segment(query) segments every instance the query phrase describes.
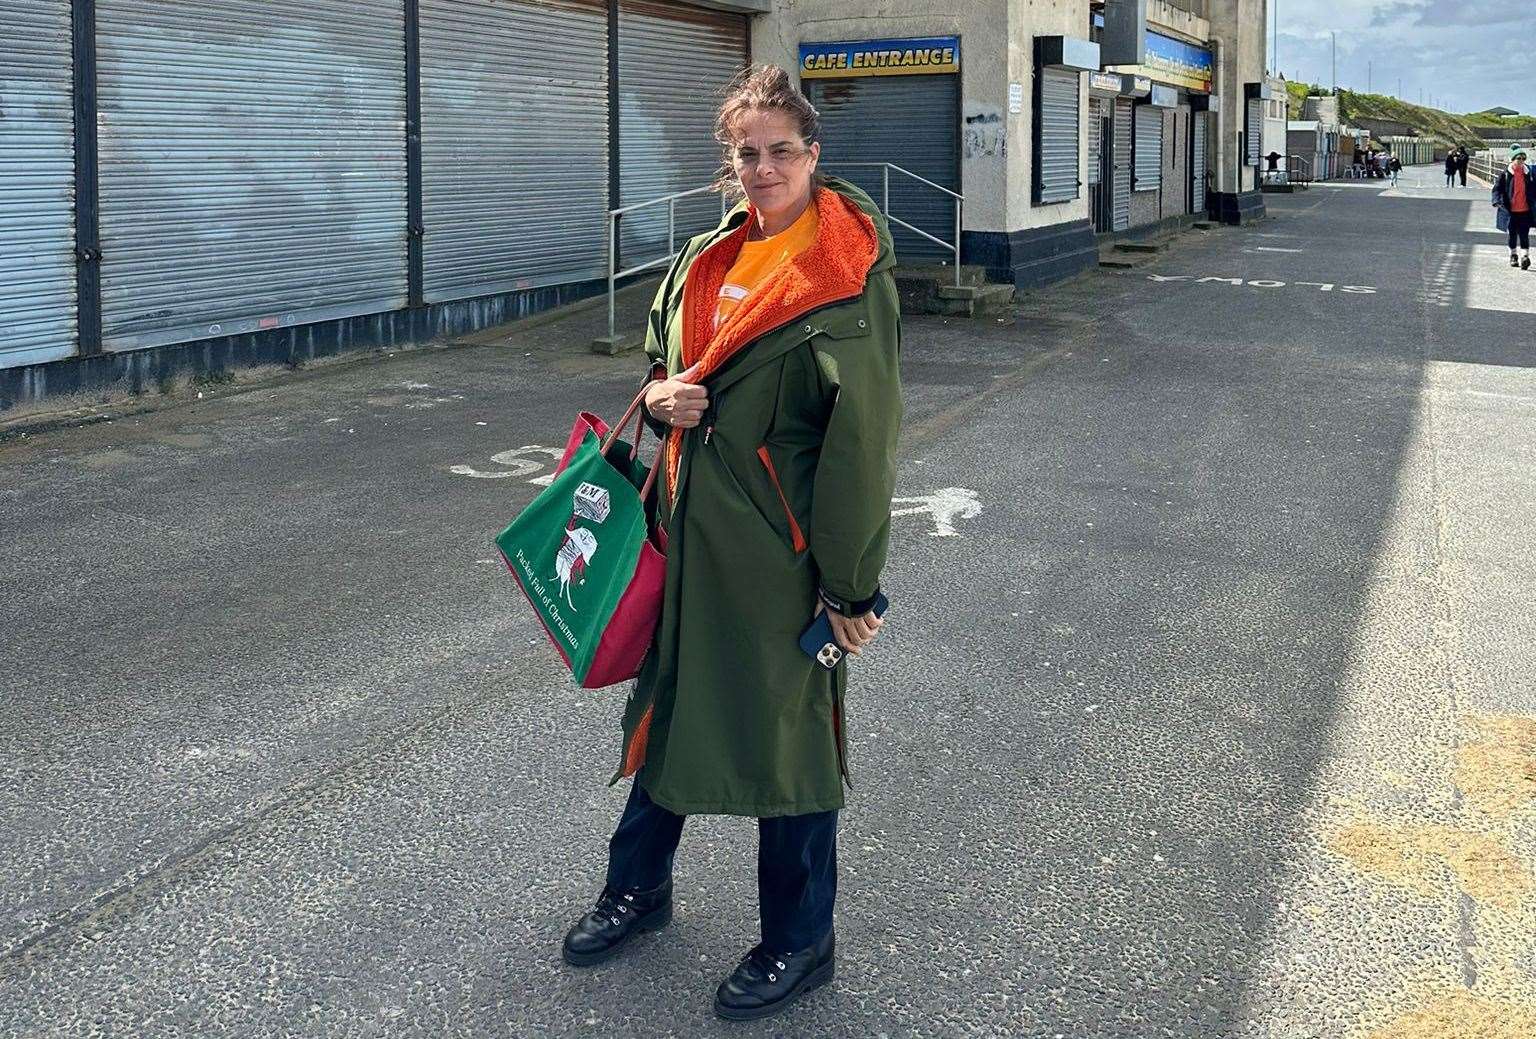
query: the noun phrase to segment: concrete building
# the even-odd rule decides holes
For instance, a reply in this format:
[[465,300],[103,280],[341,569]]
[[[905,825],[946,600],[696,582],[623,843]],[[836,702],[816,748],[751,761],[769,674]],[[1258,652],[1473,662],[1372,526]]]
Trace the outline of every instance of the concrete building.
[[[993,279],[1029,288],[1069,276],[1096,263],[1096,234],[1142,234],[1213,212],[1234,223],[1263,213],[1257,175],[1264,114],[1246,102],[1272,95],[1263,73],[1264,0],[982,1],[945,6],[926,0],[774,0],[772,10],[753,21],[753,59],[796,67],[827,125],[824,160],[831,171],[846,170],[881,196],[885,171],[859,163],[895,163],[963,196],[961,260],[985,266]],[[898,254],[932,262],[952,261],[954,200],[893,172],[890,187],[892,215],[916,224],[927,237],[898,230]],[[924,55],[936,47],[954,63],[917,60],[902,69],[881,54]]]
[[[1083,184],[1082,71],[1098,68],[1098,50],[1090,41],[1087,1],[1029,4],[998,0],[942,5],[926,0],[885,0],[871,4],[846,0],[775,0],[772,11],[754,22],[753,58],[799,69],[805,91],[823,113],[825,168],[866,185],[878,200],[883,196],[885,171],[854,163],[893,163],[964,196],[961,233],[962,261],[984,265],[993,280],[1038,286],[1094,266],[1098,257]],[[891,181],[891,214],[952,245],[955,239],[955,200],[897,173]],[[945,247],[898,228],[897,257],[928,262],[953,262]],[[954,60],[938,66],[896,67],[866,63],[866,56],[910,53],[937,46]]]
[[[1287,147],[1288,125],[1288,101],[1286,80],[1281,76],[1267,76],[1266,82],[1268,96],[1263,99],[1264,118],[1260,149],[1262,155],[1278,154],[1281,158],[1278,163],[1278,169],[1283,174],[1287,172],[1286,157],[1290,154]],[[1267,172],[1268,166],[1267,160],[1262,167]]]
[[[995,281],[1044,286],[1095,265],[1099,235],[1142,234],[1205,214],[1238,223],[1264,211],[1257,184],[1263,132],[1265,0],[709,0],[314,0],[261,13],[208,0],[8,0],[13,33],[0,39],[0,161],[0,199],[0,351],[0,408],[51,393],[152,384],[179,373],[278,363],[456,335],[604,291],[609,268],[655,270],[684,238],[719,219],[719,200],[702,193],[719,168],[711,122],[725,84],[752,61],[791,67],[826,119],[825,166],[865,185],[896,220],[900,261],[978,264]],[[684,191],[670,220],[667,206],[615,213]]]

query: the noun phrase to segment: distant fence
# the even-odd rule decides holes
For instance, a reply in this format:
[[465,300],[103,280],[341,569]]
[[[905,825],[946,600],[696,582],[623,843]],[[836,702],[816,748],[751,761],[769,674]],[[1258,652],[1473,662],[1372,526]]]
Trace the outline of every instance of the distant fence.
[[1436,143],[1423,138],[1410,136],[1391,136],[1386,138],[1385,143],[1394,156],[1398,158],[1404,166],[1432,164],[1436,161]]
[[1469,174],[1491,185],[1507,163],[1508,151],[1501,152],[1492,150],[1473,152],[1468,167]]

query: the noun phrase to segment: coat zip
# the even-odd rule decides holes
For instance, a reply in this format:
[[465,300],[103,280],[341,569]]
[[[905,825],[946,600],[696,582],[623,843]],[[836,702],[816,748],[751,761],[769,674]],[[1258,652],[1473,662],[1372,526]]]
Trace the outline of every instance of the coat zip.
[[[804,319],[831,308],[858,298],[862,295],[862,291],[857,294],[842,297],[817,305],[810,309],[800,313],[778,325],[764,331],[753,343],[775,334]],[[710,444],[718,415],[715,395],[711,392],[710,399],[702,424],[702,440],[705,445]],[[806,341],[810,338],[808,334]]]

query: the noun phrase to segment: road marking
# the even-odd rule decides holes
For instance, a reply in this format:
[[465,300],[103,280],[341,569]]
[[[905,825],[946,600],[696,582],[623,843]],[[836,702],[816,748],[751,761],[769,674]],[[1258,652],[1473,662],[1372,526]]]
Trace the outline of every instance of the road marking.
[[1193,282],[1197,284],[1224,284],[1235,287],[1249,287],[1269,289],[1293,287],[1311,287],[1327,293],[1336,290],[1353,294],[1376,294],[1378,289],[1372,286],[1350,285],[1339,285],[1335,283],[1293,282],[1265,279],[1246,280],[1241,278],[1228,278],[1217,276],[1197,277],[1193,275],[1175,276],[1149,274],[1145,276],[1148,280],[1160,283],[1177,282]]
[[1299,254],[1304,252],[1304,249],[1294,248],[1271,247],[1263,246],[1257,246],[1249,250],[1244,250],[1250,252],[1259,252],[1280,253]]
[[[982,513],[983,508],[976,490],[950,487],[942,489],[930,495],[893,498],[891,515],[895,517],[925,514],[931,515],[934,525],[930,537],[959,537],[954,525],[958,519],[973,519]],[[483,471],[466,464],[449,466],[448,471],[453,474],[479,479],[525,478],[527,483],[537,486],[550,486],[557,474],[551,472],[536,476],[547,465],[536,456],[544,455],[559,461],[564,455],[563,449],[537,445],[527,445],[493,454],[489,461],[506,468],[500,471]]]
[[910,497],[896,497],[892,499],[892,517],[925,514],[931,515],[935,528],[929,532],[932,537],[960,537],[954,526],[956,519],[974,519],[984,511],[976,490],[950,487],[942,489],[930,495]]
[[[454,465],[449,467],[449,473],[480,479],[499,479],[529,477],[545,468],[546,464],[528,455],[546,455],[558,460],[564,456],[564,450],[540,445],[526,445],[521,447],[500,452],[491,456],[490,461],[498,465],[507,467],[505,471],[481,471],[470,465]],[[528,480],[532,485],[548,485],[554,478],[553,473]]]

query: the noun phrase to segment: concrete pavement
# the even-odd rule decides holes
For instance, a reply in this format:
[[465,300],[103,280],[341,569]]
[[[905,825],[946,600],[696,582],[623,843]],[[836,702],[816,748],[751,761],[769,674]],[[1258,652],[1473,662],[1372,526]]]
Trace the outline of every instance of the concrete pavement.
[[898,517],[888,581],[892,623],[852,680],[850,731],[856,785],[842,829],[838,980],[780,1020],[728,1028],[710,1016],[712,987],[755,939],[753,825],[744,819],[691,819],[679,858],[677,921],[611,965],[578,973],[559,962],[558,938],[598,890],[606,841],[626,790],[608,788],[621,696],[570,689],[488,539],[531,495],[578,407],[618,407],[637,378],[633,360],[597,358],[553,324],[466,349],[414,353],[203,403],[0,445],[6,704],[0,735],[0,1035],[602,1036],[1523,1037],[1536,1033],[1536,679],[1531,503],[1536,500],[1536,274],[1508,270],[1484,190],[1439,189],[1429,168],[1409,170],[1397,190],[1372,181],[1268,198],[1273,218],[1253,228],[1189,235],[1144,269],[1089,277],[1027,299],[1002,323],[912,319],[905,330],[908,413],[897,495],[951,502],[949,537],[930,511]]

